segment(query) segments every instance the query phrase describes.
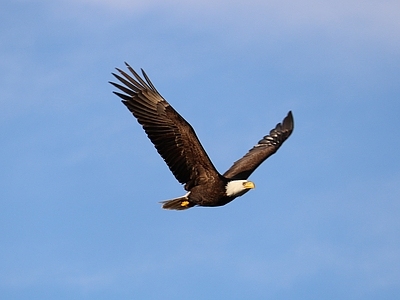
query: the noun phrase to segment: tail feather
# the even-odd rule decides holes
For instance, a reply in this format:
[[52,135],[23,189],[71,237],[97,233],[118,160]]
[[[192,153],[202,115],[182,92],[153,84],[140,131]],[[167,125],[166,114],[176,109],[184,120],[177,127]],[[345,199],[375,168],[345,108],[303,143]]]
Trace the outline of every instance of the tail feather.
[[194,206],[195,206],[195,204],[189,201],[187,195],[181,197],[170,200],[159,202],[163,204],[162,207],[163,209],[172,210],[185,210]]

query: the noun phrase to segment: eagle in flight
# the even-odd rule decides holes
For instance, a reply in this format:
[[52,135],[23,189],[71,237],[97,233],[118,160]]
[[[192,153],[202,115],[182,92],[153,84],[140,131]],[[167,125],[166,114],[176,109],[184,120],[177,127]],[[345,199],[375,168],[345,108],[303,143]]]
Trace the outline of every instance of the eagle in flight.
[[143,70],[142,69],[143,79],[126,63],[128,69],[132,75],[117,68],[118,74],[112,73],[120,83],[109,82],[120,91],[114,93],[118,96],[141,125],[149,138],[175,177],[184,187],[187,193],[181,197],[161,202],[164,209],[177,210],[184,210],[196,206],[202,206],[209,207],[222,206],[241,196],[255,187],[254,182],[246,180],[262,162],[275,153],[292,132],[294,127],[292,112],[288,112],[287,116],[279,123],[251,149],[240,159],[235,162],[225,173],[221,174],[217,171],[200,142],[192,126],[162,97]]

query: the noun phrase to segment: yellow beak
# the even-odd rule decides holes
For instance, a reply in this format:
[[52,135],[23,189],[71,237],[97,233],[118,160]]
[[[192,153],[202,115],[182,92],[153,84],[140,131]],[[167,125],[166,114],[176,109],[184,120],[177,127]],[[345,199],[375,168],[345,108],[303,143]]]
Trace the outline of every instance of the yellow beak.
[[244,188],[249,189],[253,189],[255,188],[255,184],[253,182],[249,181],[248,181],[243,184]]

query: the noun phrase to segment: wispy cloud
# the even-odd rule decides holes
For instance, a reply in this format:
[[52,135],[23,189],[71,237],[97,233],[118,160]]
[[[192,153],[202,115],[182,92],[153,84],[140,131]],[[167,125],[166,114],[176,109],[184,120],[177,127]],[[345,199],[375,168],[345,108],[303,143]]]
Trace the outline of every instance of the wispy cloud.
[[[134,15],[158,13],[161,20],[169,19],[174,22],[187,22],[189,26],[213,27],[215,29],[215,24],[225,24],[248,38],[259,38],[257,34],[281,34],[287,32],[298,32],[304,30],[328,30],[334,32],[341,31],[348,35],[360,34],[381,39],[390,40],[397,43],[396,38],[400,32],[400,3],[396,1],[363,1],[359,0],[345,1],[326,1],[308,0],[299,2],[294,0],[274,1],[261,1],[257,0],[244,2],[233,2],[224,0],[210,1],[176,1],[172,0],[164,1],[155,0],[145,1],[133,1],[119,0],[115,1],[103,0],[86,0],[77,2],[117,12],[122,16],[128,17]],[[228,27],[224,27],[225,32]]]

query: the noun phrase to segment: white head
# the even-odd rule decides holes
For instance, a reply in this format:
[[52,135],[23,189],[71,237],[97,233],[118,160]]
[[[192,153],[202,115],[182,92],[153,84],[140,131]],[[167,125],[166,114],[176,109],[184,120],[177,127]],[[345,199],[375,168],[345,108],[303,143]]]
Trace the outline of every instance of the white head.
[[255,188],[255,186],[253,182],[245,180],[235,180],[228,182],[228,183],[226,187],[226,195],[228,196],[232,196],[236,197],[240,196],[244,194],[251,189]]

